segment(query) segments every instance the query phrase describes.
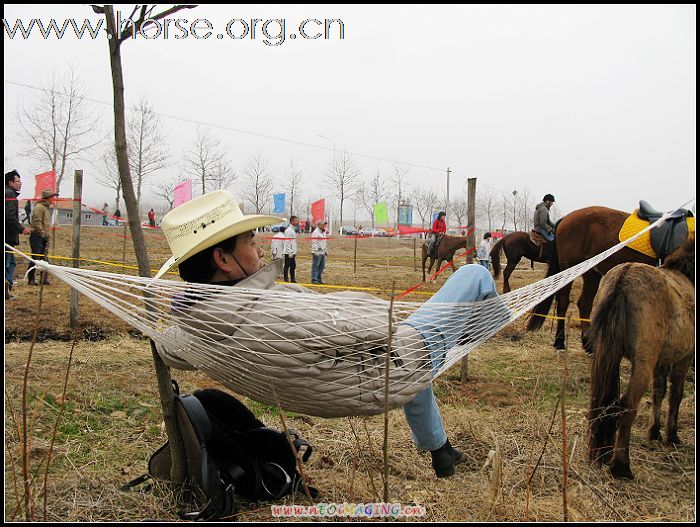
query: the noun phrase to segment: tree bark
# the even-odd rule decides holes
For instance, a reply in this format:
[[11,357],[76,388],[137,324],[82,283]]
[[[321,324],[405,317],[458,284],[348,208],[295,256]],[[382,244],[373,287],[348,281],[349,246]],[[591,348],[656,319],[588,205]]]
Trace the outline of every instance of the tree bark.
[[[106,5],[102,8],[105,16],[109,38],[110,59],[113,84],[114,107],[115,145],[123,196],[128,214],[128,221],[138,265],[139,275],[145,277],[151,277],[147,248],[140,223],[138,204],[132,182],[127,151],[123,74],[121,62],[119,34],[114,15],[113,5]],[[175,411],[172,384],[169,369],[162,361],[153,344],[151,345],[164,419],[169,440],[172,460],[171,478],[179,484],[186,479],[187,473],[184,449]]]

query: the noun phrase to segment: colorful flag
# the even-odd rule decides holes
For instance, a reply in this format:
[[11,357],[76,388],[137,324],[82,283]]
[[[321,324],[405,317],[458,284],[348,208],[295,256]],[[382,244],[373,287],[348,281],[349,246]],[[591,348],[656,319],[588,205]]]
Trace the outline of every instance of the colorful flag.
[[178,207],[178,206],[191,200],[192,198],[192,180],[186,180],[175,186],[174,193],[174,201],[173,208]]
[[321,199],[311,204],[312,223],[316,224],[319,221],[323,220],[325,217],[325,199]]
[[388,222],[387,203],[385,202],[382,202],[375,204],[374,208],[375,216],[375,224],[385,224]]
[[52,170],[35,176],[35,199],[41,199],[42,190],[49,189],[55,192],[56,190],[56,172]]
[[285,213],[285,207],[286,195],[285,193],[273,194],[274,202],[274,206],[273,213]]

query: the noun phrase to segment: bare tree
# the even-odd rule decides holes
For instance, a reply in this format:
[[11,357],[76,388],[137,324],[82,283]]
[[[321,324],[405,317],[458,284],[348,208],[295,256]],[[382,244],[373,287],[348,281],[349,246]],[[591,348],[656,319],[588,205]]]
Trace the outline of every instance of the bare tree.
[[122,182],[119,173],[116,152],[111,144],[104,151],[100,157],[98,163],[93,164],[95,171],[95,179],[97,183],[106,188],[114,190],[116,194],[115,199],[115,210],[119,208],[119,204],[121,197]]
[[450,205],[449,209],[451,214],[456,218],[458,226],[463,226],[466,221],[467,217],[467,211],[468,207],[466,197],[462,196],[450,201]]
[[17,119],[22,130],[23,142],[27,144],[23,154],[34,159],[55,172],[57,189],[59,189],[67,172],[67,166],[72,160],[80,159],[81,155],[101,141],[100,136],[95,138],[99,116],[95,116],[87,99],[88,90],[72,69],[64,79],[59,79],[55,73],[49,79],[28,106],[18,108]]
[[289,171],[286,176],[285,182],[283,188],[289,196],[289,212],[290,216],[295,214],[297,200],[301,191],[302,175],[301,171],[296,166],[292,158],[290,165]]
[[383,201],[387,198],[388,192],[386,188],[385,182],[378,170],[375,176],[368,182],[361,182],[358,188],[358,196],[365,209],[370,215],[372,228],[375,228],[375,205],[378,203]]
[[493,192],[487,189],[482,193],[480,194],[477,206],[477,212],[480,217],[480,223],[483,223],[484,219],[486,220],[488,231],[493,231],[493,226],[497,211],[497,199]]
[[221,141],[213,136],[210,128],[202,129],[197,126],[196,137],[191,148],[184,153],[184,169],[186,173],[194,177],[201,185],[201,193],[206,194],[207,187],[222,188],[236,178],[229,166]]
[[430,222],[431,215],[438,201],[438,197],[432,189],[423,190],[423,189],[418,188],[413,191],[413,199],[415,203],[415,206],[421,218],[421,228],[426,229],[426,221]]
[[[121,45],[130,38],[134,37],[137,29],[142,32],[157,21],[183,9],[195,7],[185,5],[175,6],[156,14],[153,13],[155,6],[142,5],[136,6],[129,17],[118,28],[113,5],[93,5],[92,8],[95,13],[104,15],[107,28],[109,53],[112,77],[113,93],[115,146],[124,199],[127,209],[130,229],[140,276],[150,277],[150,264],[146,245],[138,214],[138,205],[131,178],[127,148],[123,74],[121,59]],[[164,419],[169,440],[172,461],[171,475],[174,482],[181,483],[186,479],[187,471],[185,452],[175,412],[171,377],[168,370],[152,344],[152,354],[155,367]],[[139,12],[138,20],[134,21],[133,17]]]
[[360,171],[355,165],[351,157],[346,150],[340,156],[334,159],[326,175],[328,189],[340,202],[340,224],[343,225],[343,208],[345,200],[351,197],[355,193],[360,175]]
[[250,158],[244,175],[243,194],[244,198],[252,204],[256,214],[261,214],[265,206],[270,202],[270,198],[273,188],[273,182],[272,177],[269,171],[267,159],[261,153],[257,153]]
[[175,196],[174,195],[176,186],[183,181],[183,176],[179,175],[173,175],[166,179],[156,181],[155,183],[151,185],[151,190],[154,195],[165,200],[169,205],[169,210],[173,209]]
[[137,201],[141,202],[142,187],[145,180],[155,172],[169,166],[170,155],[164,137],[160,119],[146,99],[142,98],[137,105],[132,107],[132,116],[128,123],[128,129],[127,134],[129,159],[131,171],[135,178]]

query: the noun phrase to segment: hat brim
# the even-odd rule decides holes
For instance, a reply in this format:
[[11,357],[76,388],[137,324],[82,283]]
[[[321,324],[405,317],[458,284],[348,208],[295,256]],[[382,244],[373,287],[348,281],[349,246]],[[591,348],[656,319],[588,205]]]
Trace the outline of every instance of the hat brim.
[[180,264],[192,256],[222,241],[242,233],[250,231],[257,228],[281,222],[283,218],[261,215],[250,215],[232,225],[217,232],[209,238],[203,240],[178,257],[173,256],[167,260],[155,275],[154,279],[160,278],[174,266]]

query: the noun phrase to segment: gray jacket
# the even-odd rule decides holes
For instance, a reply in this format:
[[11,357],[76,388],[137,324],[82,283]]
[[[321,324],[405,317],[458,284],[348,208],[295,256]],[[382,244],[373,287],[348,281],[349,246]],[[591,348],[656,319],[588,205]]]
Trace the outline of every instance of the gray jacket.
[[[267,290],[258,297],[247,295],[245,301],[234,305],[229,302],[232,292],[224,290],[176,311],[177,325],[163,330],[167,345],[157,344],[157,350],[167,365],[182,369],[199,369],[238,392],[260,402],[277,406],[272,383],[283,409],[325,417],[378,414],[384,410],[384,370],[388,324],[388,303],[365,293],[341,292],[323,295],[294,284],[276,284],[275,279],[281,271],[282,261],[277,260],[232,287]],[[392,360],[390,368],[389,399],[391,408],[403,405],[429,385],[431,379],[429,354],[419,333],[409,325],[395,323],[392,338]],[[295,297],[299,292],[315,295],[315,299],[303,298],[301,304]],[[198,346],[197,335],[206,340],[206,350]],[[361,303],[347,301],[361,299]]]
[[554,231],[554,224],[550,221],[549,210],[545,202],[541,202],[537,206],[534,214],[533,223],[535,229],[540,229],[550,233]]

